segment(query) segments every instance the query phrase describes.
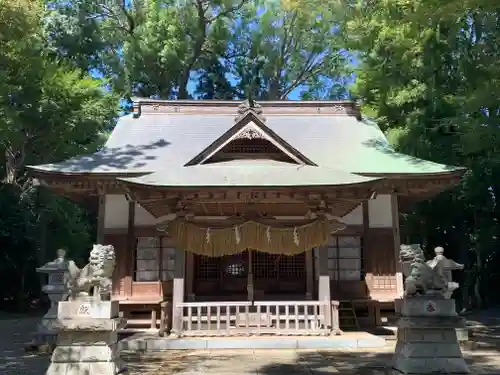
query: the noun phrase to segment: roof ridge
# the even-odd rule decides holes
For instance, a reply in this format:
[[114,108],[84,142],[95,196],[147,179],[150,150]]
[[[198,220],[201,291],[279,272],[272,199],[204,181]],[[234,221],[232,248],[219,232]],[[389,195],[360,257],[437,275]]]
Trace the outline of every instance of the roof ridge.
[[[238,100],[169,100],[138,98],[133,98],[133,109],[134,117],[139,117],[143,114],[184,114],[196,112],[198,114],[202,111],[215,114],[228,113],[236,113],[238,107],[242,107],[242,102]],[[336,115],[354,116],[359,119],[361,118],[361,112],[355,101],[294,101],[290,100],[276,101],[253,101],[253,107],[249,104],[247,99],[243,104],[245,106],[261,110],[266,112],[266,114],[277,113],[297,114],[306,113],[310,114],[317,113]]]

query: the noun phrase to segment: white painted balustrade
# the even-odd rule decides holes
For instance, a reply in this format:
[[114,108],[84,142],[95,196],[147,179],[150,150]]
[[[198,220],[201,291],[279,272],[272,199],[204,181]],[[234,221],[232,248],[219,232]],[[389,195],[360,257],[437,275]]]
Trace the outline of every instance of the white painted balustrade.
[[[234,336],[257,335],[328,335],[332,333],[340,334],[338,327],[338,303],[332,303],[316,301],[259,301],[253,302],[247,301],[239,302],[226,301],[222,302],[186,302],[177,304],[179,321],[174,323],[174,332],[181,336]],[[332,309],[332,323],[325,321],[331,314],[324,314],[328,309]]]

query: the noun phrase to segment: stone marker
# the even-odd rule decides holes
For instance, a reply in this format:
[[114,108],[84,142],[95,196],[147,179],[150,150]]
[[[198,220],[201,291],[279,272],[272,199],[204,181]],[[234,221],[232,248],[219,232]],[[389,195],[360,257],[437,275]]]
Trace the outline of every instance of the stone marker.
[[119,316],[119,302],[110,300],[111,276],[114,268],[115,260],[114,248],[110,246],[94,245],[89,257],[89,264],[80,271],[73,263],[70,267],[70,278],[68,284],[71,300],[58,303],[58,319],[59,329],[56,348],[52,354],[51,363],[45,375],[116,375],[123,367],[117,352],[117,331],[124,326],[124,321]]
[[403,272],[406,277],[404,298],[398,301],[396,309],[399,314],[396,348],[392,366],[392,374],[468,374],[469,370],[463,358],[457,337],[455,329],[465,327],[465,319],[457,315],[454,300],[450,299],[451,293],[459,285],[451,282],[448,272],[451,264],[461,270],[460,265],[443,257],[442,248],[437,248],[436,257],[432,260],[426,263],[422,250],[419,245],[401,245],[400,259],[402,263]]

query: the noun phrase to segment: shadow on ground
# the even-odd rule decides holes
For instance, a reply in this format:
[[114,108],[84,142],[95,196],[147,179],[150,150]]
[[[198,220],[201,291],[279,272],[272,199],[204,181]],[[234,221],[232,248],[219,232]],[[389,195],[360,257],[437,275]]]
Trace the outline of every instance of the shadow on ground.
[[[230,375],[322,375],[331,374],[366,375],[387,374],[386,369],[391,365],[394,341],[389,341],[389,345],[384,349],[333,351],[324,350],[310,351],[280,350],[212,350],[172,351],[152,353],[122,352],[122,356],[129,370],[129,375]],[[0,319],[0,375],[44,375],[51,357],[34,355],[24,352],[24,345],[36,328],[37,319]],[[465,346],[464,355],[473,374],[500,374],[500,318],[490,314],[490,316],[468,317],[471,330],[471,341]]]
[[[387,374],[392,362],[392,352],[382,353],[375,353],[367,351],[339,352],[323,351],[318,352],[298,353],[295,363],[269,363],[257,369],[257,375],[283,375],[287,374],[294,375],[304,374],[319,375],[335,374],[350,375],[376,375]],[[497,353],[473,354],[465,353],[466,361],[469,366],[472,373],[477,374],[495,374],[500,375],[500,363],[497,358]]]
[[215,355],[209,351],[198,350],[194,351],[186,350],[181,351],[169,351],[153,353],[122,353],[122,357],[128,367],[130,375],[154,375],[187,374],[191,375],[200,374],[227,374],[240,375],[240,373],[234,366],[235,363],[241,364],[244,363],[251,365],[252,357],[248,357],[248,352],[229,352],[225,354],[222,350]]
[[465,343],[465,348],[473,350],[475,349],[500,350],[500,309],[496,308],[475,312],[466,316],[467,320],[467,324],[469,331],[469,342]]

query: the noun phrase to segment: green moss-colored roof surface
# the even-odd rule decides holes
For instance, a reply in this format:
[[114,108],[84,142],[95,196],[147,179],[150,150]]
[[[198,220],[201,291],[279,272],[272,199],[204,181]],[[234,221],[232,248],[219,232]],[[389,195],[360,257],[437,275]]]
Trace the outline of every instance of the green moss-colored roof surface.
[[120,118],[104,149],[92,155],[71,159],[60,163],[35,166],[30,167],[37,171],[68,173],[114,173],[149,172],[154,173],[143,177],[127,179],[134,182],[163,183],[178,186],[207,186],[211,184],[243,184],[247,185],[276,184],[284,185],[333,184],[364,182],[360,174],[390,175],[394,174],[415,175],[440,174],[457,171],[461,169],[427,161],[395,152],[378,126],[374,122],[360,121],[353,116],[337,115],[268,115],[264,113],[266,120],[265,125],[290,145],[317,165],[300,167],[278,163],[248,163],[219,164],[184,167],[186,163],[201,152],[234,126],[234,115],[222,114],[185,115],[181,114],[143,114],[137,118],[130,115]]

